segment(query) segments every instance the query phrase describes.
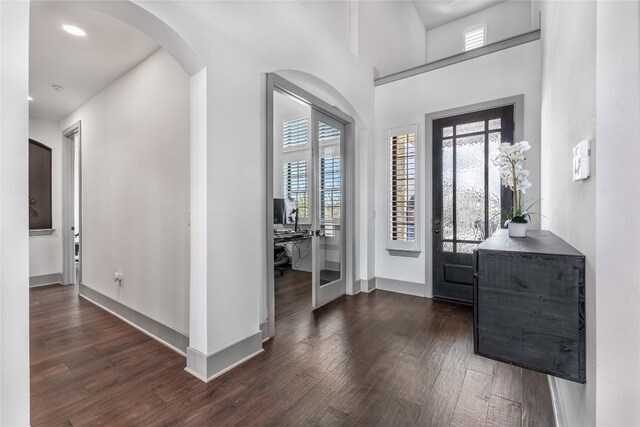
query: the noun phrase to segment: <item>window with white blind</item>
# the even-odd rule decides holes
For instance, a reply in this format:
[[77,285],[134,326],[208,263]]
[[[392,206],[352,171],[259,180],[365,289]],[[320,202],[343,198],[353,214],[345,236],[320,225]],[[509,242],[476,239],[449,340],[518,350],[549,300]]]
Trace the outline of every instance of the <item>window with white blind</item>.
[[309,160],[297,160],[293,161],[285,161],[283,165],[284,196],[296,200],[298,208],[298,218],[300,221],[309,219],[308,201],[309,201]]
[[320,143],[327,142],[335,139],[340,137],[340,130],[333,127],[322,122],[320,122],[318,131],[319,135],[319,139]]
[[339,228],[341,215],[341,170],[340,145],[337,144],[320,147],[321,156],[320,163],[320,220],[324,230],[325,236],[331,237],[336,235],[336,230]]
[[474,49],[484,46],[486,43],[485,28],[485,24],[479,24],[465,29],[464,34],[464,51],[468,51]]
[[287,121],[283,123],[283,147],[285,148],[299,146],[307,143],[309,139],[308,136],[309,132],[308,119],[306,116],[298,119]]
[[390,130],[388,136],[389,197],[388,202],[388,249],[396,250],[419,251],[419,236],[417,230],[417,169],[416,165],[417,161],[416,155],[417,149],[417,124],[406,127]]

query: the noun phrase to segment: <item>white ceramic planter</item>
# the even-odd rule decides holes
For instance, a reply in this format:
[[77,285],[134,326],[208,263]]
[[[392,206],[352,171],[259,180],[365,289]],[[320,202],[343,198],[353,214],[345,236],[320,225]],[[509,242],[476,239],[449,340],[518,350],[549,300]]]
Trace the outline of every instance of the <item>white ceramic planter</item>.
[[523,238],[526,237],[527,223],[521,223],[509,222],[508,227],[508,233],[509,237]]

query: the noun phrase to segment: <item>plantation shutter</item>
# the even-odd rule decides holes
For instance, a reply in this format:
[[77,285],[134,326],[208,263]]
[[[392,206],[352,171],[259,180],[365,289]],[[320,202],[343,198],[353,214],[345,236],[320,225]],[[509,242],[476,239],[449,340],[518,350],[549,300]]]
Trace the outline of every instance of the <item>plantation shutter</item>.
[[390,162],[389,166],[390,170],[389,225],[390,241],[412,242],[416,241],[416,214],[415,210],[416,194],[416,174],[415,133],[391,136],[390,141]]

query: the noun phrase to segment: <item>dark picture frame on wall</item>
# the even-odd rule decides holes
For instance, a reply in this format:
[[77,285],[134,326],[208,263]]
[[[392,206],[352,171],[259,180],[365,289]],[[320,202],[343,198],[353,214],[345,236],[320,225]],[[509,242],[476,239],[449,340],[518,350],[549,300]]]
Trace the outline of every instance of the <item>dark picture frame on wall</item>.
[[52,149],[41,143],[29,138],[29,230],[33,230],[52,229]]

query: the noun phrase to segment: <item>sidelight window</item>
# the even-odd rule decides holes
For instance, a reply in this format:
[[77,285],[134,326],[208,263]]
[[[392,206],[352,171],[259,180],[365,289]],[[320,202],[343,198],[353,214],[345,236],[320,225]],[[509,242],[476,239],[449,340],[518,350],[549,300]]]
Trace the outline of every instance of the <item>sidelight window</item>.
[[389,212],[388,233],[388,249],[395,250],[404,250],[415,251],[419,250],[419,241],[417,229],[417,159],[416,155],[417,147],[417,125],[405,127],[388,131],[389,190],[388,207]]

